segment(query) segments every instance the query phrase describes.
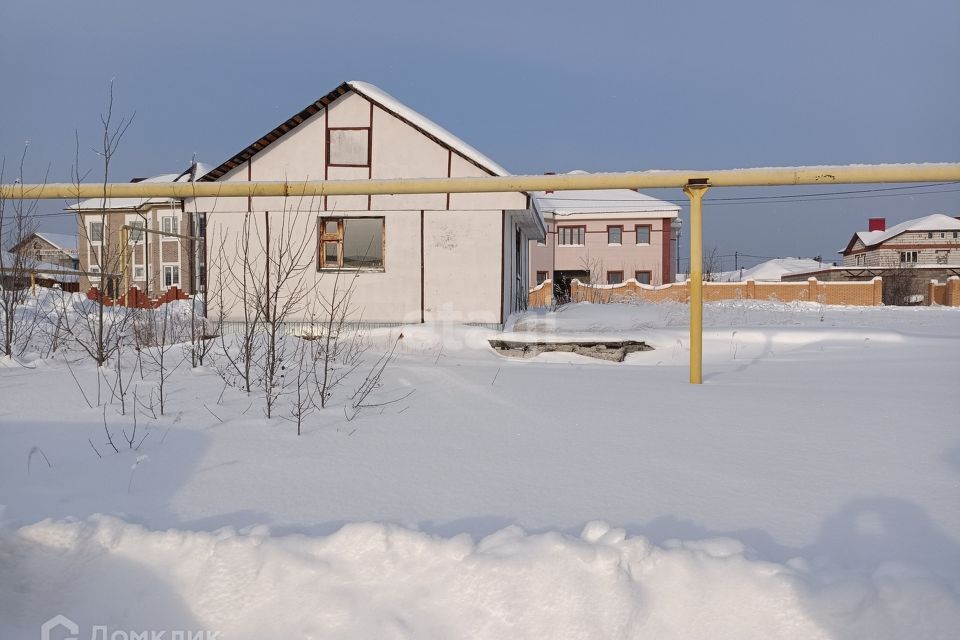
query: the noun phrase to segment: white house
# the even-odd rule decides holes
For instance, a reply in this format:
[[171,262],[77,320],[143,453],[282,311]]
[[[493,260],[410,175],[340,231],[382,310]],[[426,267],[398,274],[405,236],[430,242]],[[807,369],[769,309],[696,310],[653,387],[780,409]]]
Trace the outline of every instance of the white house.
[[[230,320],[240,317],[237,286],[230,287],[222,300],[212,291],[230,268],[219,256],[248,256],[251,275],[264,272],[266,246],[272,247],[274,261],[282,248],[308,241],[309,249],[301,257],[297,279],[315,288],[317,300],[329,299],[336,286],[342,286],[347,274],[354,284],[352,320],[374,323],[400,323],[444,321],[501,325],[510,313],[526,306],[528,283],[528,241],[544,238],[543,220],[530,205],[527,193],[506,193],[348,196],[325,196],[312,199],[276,198],[187,198],[184,208],[205,221],[210,314],[223,310]],[[505,169],[452,134],[373,85],[348,81],[308,106],[198,179],[209,182],[424,178],[508,175]],[[301,308],[294,320],[308,320],[309,311]],[[246,223],[251,241],[242,243]]]

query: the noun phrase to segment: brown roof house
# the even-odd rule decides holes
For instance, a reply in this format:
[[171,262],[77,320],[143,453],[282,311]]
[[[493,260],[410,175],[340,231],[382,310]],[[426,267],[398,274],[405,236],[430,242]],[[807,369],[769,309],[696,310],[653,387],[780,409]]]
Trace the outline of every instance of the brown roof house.
[[868,280],[878,277],[883,279],[883,303],[897,305],[930,303],[931,281],[939,282],[941,287],[946,286],[946,279],[960,275],[960,219],[942,214],[932,214],[887,227],[885,218],[871,218],[868,222],[868,231],[855,232],[841,252],[842,264],[828,269],[785,275],[783,281],[801,281],[813,276],[822,281]]

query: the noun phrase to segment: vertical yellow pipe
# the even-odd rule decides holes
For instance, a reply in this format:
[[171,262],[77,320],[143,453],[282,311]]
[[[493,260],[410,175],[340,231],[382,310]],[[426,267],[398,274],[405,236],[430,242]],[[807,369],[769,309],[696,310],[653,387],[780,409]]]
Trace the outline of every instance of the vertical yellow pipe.
[[703,315],[702,250],[702,199],[710,185],[703,181],[691,181],[683,190],[690,200],[690,267],[689,271],[690,293],[690,353],[689,372],[691,384],[702,384],[702,319]]
[[31,294],[34,295],[36,294],[36,274],[35,272],[31,272]]

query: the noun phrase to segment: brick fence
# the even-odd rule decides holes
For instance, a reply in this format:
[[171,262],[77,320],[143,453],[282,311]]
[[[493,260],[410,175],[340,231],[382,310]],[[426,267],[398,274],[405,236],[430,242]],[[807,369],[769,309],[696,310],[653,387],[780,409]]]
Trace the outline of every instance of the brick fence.
[[935,280],[931,280],[928,284],[926,299],[926,304],[930,305],[935,304],[954,307],[960,307],[960,277],[956,276],[952,276],[947,279],[945,283],[939,283]]
[[550,306],[553,302],[553,284],[552,280],[548,279],[529,291],[528,296],[528,307],[545,307]]
[[110,298],[101,292],[94,286],[87,293],[88,299],[99,301],[105,306],[122,306],[132,308],[156,308],[163,304],[176,300],[184,300],[189,299],[188,295],[177,287],[170,287],[160,298],[149,298],[142,290],[132,286],[126,294],[117,298]]
[[[774,300],[783,302],[808,301],[831,305],[875,306],[882,304],[882,280],[878,277],[871,281],[849,282],[821,282],[812,277],[806,282],[793,283],[748,281],[735,283],[705,282],[703,289],[704,300],[708,302],[737,299],[754,300]],[[600,303],[635,300],[654,302],[671,301],[685,303],[689,302],[689,281],[658,286],[642,285],[632,279],[620,285],[584,285],[575,280],[571,285],[570,299],[575,302],[586,301]],[[530,307],[542,307],[552,303],[552,283],[548,280],[530,292],[528,303]]]

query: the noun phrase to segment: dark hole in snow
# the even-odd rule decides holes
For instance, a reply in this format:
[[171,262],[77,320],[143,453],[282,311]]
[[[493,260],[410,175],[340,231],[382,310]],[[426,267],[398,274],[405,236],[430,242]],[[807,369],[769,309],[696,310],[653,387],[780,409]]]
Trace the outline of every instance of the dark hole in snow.
[[636,352],[654,350],[644,342],[630,340],[618,341],[578,341],[556,342],[536,342],[497,340],[489,340],[490,345],[501,355],[515,357],[532,357],[542,353],[553,352],[575,353],[581,355],[616,362],[623,362],[627,354]]

